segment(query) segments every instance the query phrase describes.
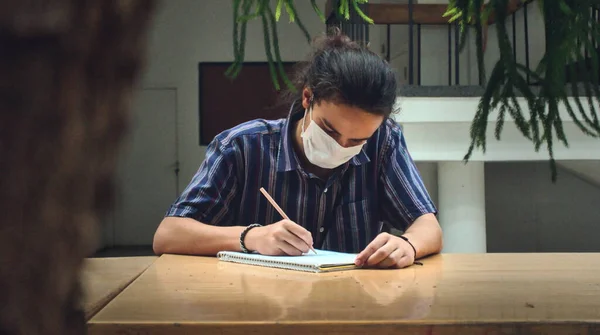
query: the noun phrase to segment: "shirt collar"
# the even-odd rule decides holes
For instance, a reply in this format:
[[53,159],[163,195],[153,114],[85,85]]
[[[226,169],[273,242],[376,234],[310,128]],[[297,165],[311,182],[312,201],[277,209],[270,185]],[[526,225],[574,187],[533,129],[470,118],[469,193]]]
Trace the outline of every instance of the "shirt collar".
[[[301,119],[304,114],[304,110],[298,110],[294,111],[294,106],[293,104],[282,127],[277,160],[277,171],[279,172],[296,170],[301,168],[300,162],[293,147],[293,136],[295,136],[295,129],[292,128],[295,122]],[[370,162],[370,159],[367,154],[366,151],[367,144],[365,144],[359,153],[350,159],[347,164],[358,166]]]
[[281,136],[278,153],[277,164],[277,170],[278,172],[295,170],[300,168],[299,160],[293,147],[292,136],[294,136],[293,129],[291,129],[294,123],[302,117],[302,112],[296,111],[295,113],[293,104],[281,130]]

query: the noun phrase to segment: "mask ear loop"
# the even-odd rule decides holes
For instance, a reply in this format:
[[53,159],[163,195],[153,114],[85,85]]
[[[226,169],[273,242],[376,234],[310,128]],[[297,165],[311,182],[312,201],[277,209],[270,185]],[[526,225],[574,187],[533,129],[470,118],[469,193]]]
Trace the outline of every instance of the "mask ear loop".
[[311,95],[311,97],[309,101],[309,109],[310,107],[309,111],[311,120],[312,122],[312,113],[314,105],[314,95]]
[[305,130],[305,119],[308,113],[310,113],[311,120],[312,122],[312,111],[314,99],[314,95],[311,95],[310,99],[309,100],[309,104],[308,109],[305,109],[305,114],[303,118],[302,128],[302,132],[306,131]]

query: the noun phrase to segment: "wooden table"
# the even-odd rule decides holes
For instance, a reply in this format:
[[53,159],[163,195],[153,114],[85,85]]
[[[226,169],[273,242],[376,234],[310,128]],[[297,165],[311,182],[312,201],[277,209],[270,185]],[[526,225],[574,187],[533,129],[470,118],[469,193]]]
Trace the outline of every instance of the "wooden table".
[[86,316],[89,320],[95,314],[132,282],[159,257],[154,256],[146,257],[125,257],[103,258],[90,258],[86,259],[84,268],[82,272],[82,281],[85,297],[84,301]]
[[166,255],[161,257],[142,275],[89,322],[89,334],[141,333],[145,334],[279,334],[285,331],[295,334],[525,334],[600,334],[600,254],[442,254],[425,259],[422,266],[416,265],[402,270],[356,270],[324,274],[315,274],[220,262],[213,258]]

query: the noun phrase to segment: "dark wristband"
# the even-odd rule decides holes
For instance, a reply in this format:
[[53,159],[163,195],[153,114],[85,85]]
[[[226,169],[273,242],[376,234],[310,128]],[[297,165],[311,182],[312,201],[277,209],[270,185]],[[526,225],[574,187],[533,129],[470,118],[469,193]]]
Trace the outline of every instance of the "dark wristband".
[[415,248],[413,244],[408,240],[408,238],[402,235],[399,236],[399,237],[407,242],[412,248],[414,252],[414,259],[416,260],[417,253]]
[[261,227],[262,225],[256,223],[248,226],[244,229],[240,235],[240,247],[243,253],[250,253],[251,251],[247,249],[247,248],[245,245],[245,238],[247,234],[252,228]]

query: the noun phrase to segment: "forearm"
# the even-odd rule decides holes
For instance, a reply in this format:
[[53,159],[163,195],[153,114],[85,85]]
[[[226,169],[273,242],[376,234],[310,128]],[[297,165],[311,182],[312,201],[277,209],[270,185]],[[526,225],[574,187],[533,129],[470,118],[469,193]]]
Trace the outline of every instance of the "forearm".
[[417,252],[415,259],[418,259],[432,254],[441,252],[443,246],[441,229],[436,217],[432,214],[425,214],[415,220],[411,226],[407,229],[403,235],[409,239],[409,240],[414,246]]
[[207,255],[214,256],[217,252],[225,250],[230,251],[240,251],[239,238],[244,227],[223,227],[208,225],[189,218],[171,217],[166,217],[161,223],[156,232],[154,237],[153,246],[154,252],[159,255],[166,253],[174,254]]

